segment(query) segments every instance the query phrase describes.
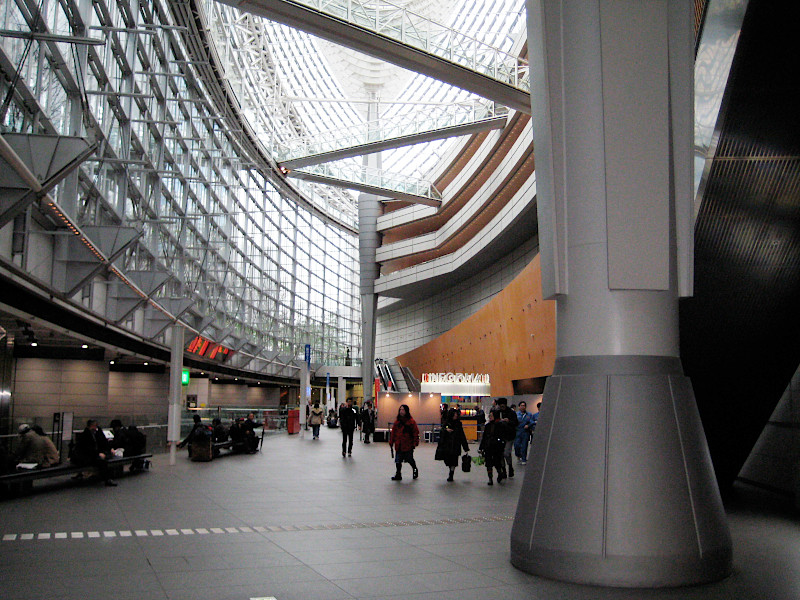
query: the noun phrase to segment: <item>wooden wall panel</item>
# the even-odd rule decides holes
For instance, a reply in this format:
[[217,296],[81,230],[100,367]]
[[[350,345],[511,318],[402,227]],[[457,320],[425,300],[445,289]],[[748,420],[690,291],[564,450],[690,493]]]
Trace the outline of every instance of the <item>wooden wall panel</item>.
[[486,373],[490,375],[492,396],[513,395],[513,380],[552,375],[555,358],[555,302],[542,300],[540,260],[538,256],[501,292],[479,311],[446,333],[410,352],[396,357],[400,365],[409,367],[418,379],[423,372],[449,372]]

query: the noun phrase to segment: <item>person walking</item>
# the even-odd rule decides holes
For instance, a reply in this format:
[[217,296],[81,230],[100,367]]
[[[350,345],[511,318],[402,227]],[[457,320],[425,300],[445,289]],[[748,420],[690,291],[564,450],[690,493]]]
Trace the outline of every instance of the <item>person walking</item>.
[[489,481],[487,485],[493,485],[493,469],[497,469],[497,482],[501,483],[506,477],[504,454],[506,444],[505,433],[505,427],[501,421],[501,414],[499,409],[495,408],[488,413],[488,418],[479,447],[479,453],[484,457]]
[[438,444],[435,455],[435,460],[442,460],[449,469],[448,482],[454,482],[454,473],[459,463],[462,447],[467,454],[470,451],[460,418],[460,410],[457,408],[451,408],[448,412],[445,422],[442,426]]
[[360,425],[364,443],[369,445],[370,441],[370,435],[374,433],[375,429],[375,421],[376,417],[372,402],[368,401],[367,400],[361,410],[360,417],[361,425]]
[[342,456],[352,455],[353,439],[354,431],[359,421],[358,412],[353,407],[353,402],[351,398],[348,398],[345,403],[339,407],[339,424],[342,434]]
[[315,440],[319,439],[320,426],[322,425],[325,419],[325,415],[324,411],[320,406],[319,401],[315,401],[313,406],[309,415],[308,423],[312,428],[312,439]]
[[478,436],[480,436],[483,430],[484,426],[486,422],[486,415],[482,406],[479,404],[476,411],[476,420],[477,428],[476,426]]
[[407,462],[411,465],[413,479],[418,479],[418,470],[416,462],[414,458],[414,448],[419,445],[419,430],[416,422],[412,417],[408,406],[404,404],[399,407],[397,417],[392,427],[389,440],[390,449],[394,449],[394,457],[396,468],[396,473],[391,479],[395,481],[402,480],[401,469],[402,471],[402,462]]
[[527,404],[524,400],[519,403],[519,409],[516,413],[518,421],[514,443],[514,450],[519,464],[525,466],[527,459],[528,447],[532,432],[536,425],[536,419],[533,414],[527,411]]
[[500,417],[499,422],[503,424],[501,427],[506,443],[504,451],[504,458],[508,467],[507,472],[508,478],[514,478],[514,471],[511,453],[516,435],[518,421],[517,416],[515,411],[508,407],[506,398],[497,398],[497,406],[500,412]]

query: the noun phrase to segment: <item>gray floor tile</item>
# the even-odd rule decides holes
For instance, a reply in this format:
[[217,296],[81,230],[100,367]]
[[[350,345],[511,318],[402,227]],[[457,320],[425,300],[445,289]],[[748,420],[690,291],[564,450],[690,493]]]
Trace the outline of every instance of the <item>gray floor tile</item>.
[[[54,598],[140,600],[243,600],[274,595],[278,600],[336,600],[390,598],[409,600],[559,600],[797,600],[800,596],[800,518],[784,501],[750,489],[728,505],[735,556],[735,573],[726,580],[712,585],[670,590],[631,590],[570,585],[527,575],[509,564],[509,536],[520,482],[487,488],[484,472],[458,473],[454,484],[444,483],[445,471],[433,459],[433,447],[424,444],[416,451],[422,477],[397,483],[388,479],[394,469],[385,444],[356,445],[353,458],[341,460],[336,432],[324,430],[322,444],[295,436],[270,436],[260,454],[228,457],[208,463],[191,463],[182,454],[175,466],[169,466],[166,455],[156,455],[151,472],[120,478],[117,489],[93,485],[42,490],[30,496],[0,502],[0,599],[7,600]],[[292,469],[303,476],[287,477]]]

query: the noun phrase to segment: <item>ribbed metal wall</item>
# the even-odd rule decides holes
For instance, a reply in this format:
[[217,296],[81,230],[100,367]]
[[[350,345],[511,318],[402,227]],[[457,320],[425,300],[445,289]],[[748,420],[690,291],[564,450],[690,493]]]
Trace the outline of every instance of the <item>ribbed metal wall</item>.
[[719,481],[725,490],[734,480],[800,362],[800,114],[800,44],[794,28],[800,20],[800,11],[794,0],[750,1],[723,105],[718,146],[705,187],[696,225],[695,296],[681,303],[681,352],[686,373],[691,377]]

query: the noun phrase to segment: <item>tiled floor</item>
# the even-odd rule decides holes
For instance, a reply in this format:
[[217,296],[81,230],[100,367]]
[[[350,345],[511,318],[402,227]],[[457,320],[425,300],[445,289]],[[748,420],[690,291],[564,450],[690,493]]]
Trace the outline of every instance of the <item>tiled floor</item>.
[[735,574],[714,585],[670,590],[605,589],[565,584],[533,577],[516,570],[508,561],[508,538],[522,474],[505,484],[486,487],[484,469],[457,474],[455,483],[445,483],[446,469],[433,460],[433,446],[423,444],[417,452],[421,476],[412,482],[407,465],[403,482],[392,482],[393,466],[387,444],[355,445],[353,458],[341,458],[338,430],[323,430],[321,439],[313,442],[308,434],[269,437],[260,455],[228,456],[210,463],[191,463],[182,452],[175,466],[168,466],[168,455],[156,455],[151,472],[120,478],[117,489],[94,485],[45,491],[24,498],[0,501],[0,599],[228,599],[273,598],[280,600],[391,598],[451,600],[590,599],[800,599],[800,519],[787,501],[756,490],[742,489],[727,507],[734,541]]

